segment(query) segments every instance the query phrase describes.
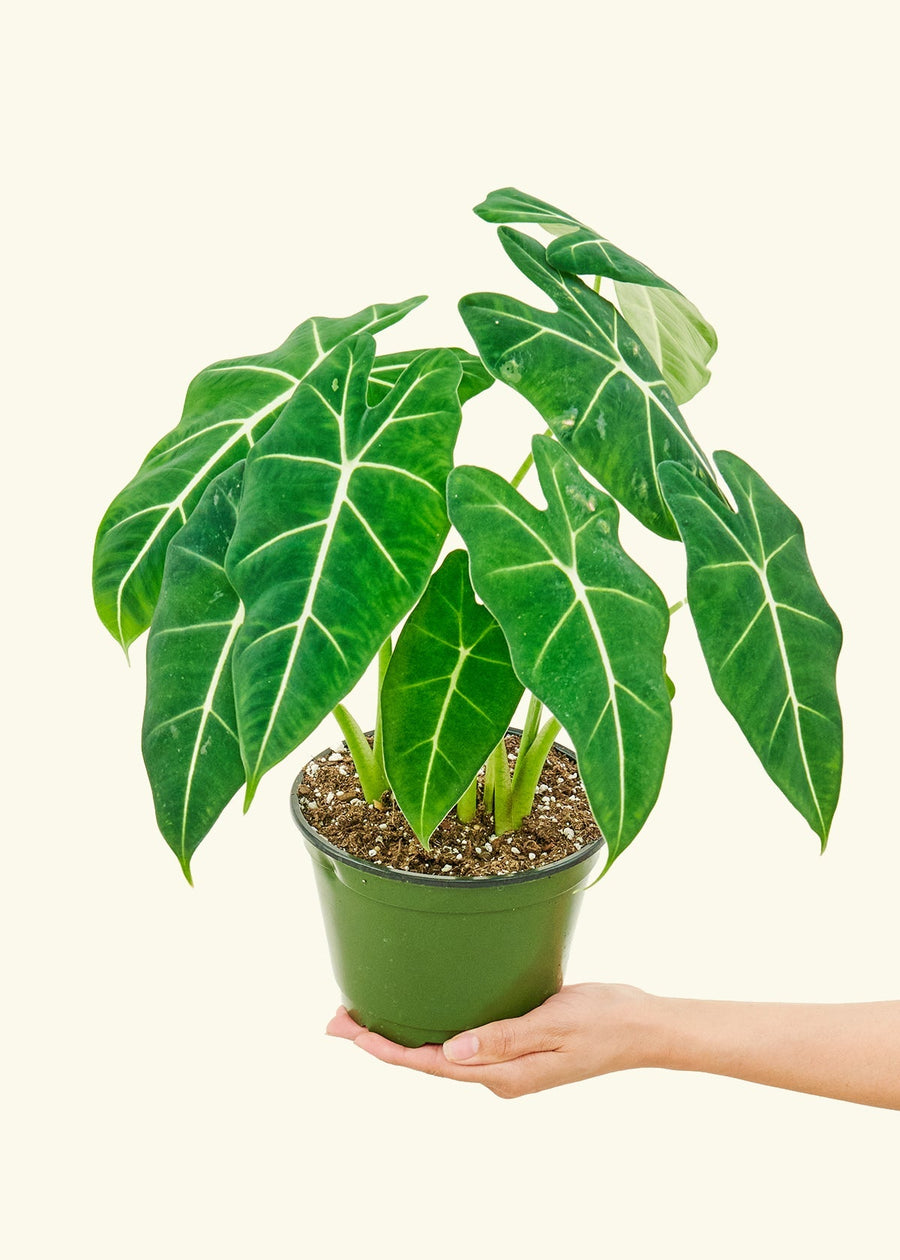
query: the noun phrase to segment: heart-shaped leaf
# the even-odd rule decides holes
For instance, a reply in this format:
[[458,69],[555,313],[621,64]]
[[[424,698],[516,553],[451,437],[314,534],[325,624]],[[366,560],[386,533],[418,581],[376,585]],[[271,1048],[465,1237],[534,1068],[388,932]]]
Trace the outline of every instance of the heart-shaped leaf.
[[396,644],[382,687],[382,723],[386,772],[396,800],[420,841],[426,844],[434,829],[457,802],[506,731],[524,689],[513,671],[503,631],[487,609],[476,601],[468,576],[468,556],[458,549],[447,556],[407,620]]
[[671,716],[662,657],[668,625],[667,605],[657,586],[622,550],[618,540],[618,510],[613,500],[587,482],[563,448],[554,440],[538,436],[533,441],[535,463],[548,507],[539,512],[497,475],[480,468],[455,468],[447,485],[450,517],[470,548],[472,584],[503,629],[517,675],[563,724],[574,744],[580,772],[593,811],[608,843],[610,862],[627,846],[641,827],[658,795],[670,738]]
[[504,295],[484,293],[464,297],[459,308],[487,369],[523,394],[535,407],[570,453],[646,526],[665,537],[678,538],[677,529],[661,493],[656,468],[661,459],[684,463],[695,476],[714,482],[713,470],[690,432],[653,360],[615,307],[574,276],[562,274],[548,264],[543,247],[526,235],[503,227],[498,231],[505,250],[519,268],[557,303],[558,311],[549,313]]
[[[404,351],[377,357],[369,378],[368,405],[376,405],[397,382],[405,369],[420,355],[426,351]],[[494,379],[485,368],[478,356],[459,348],[450,348],[460,362],[462,373],[458,390],[461,407],[473,397],[487,389],[494,383]]]
[[209,482],[225,468],[242,459],[274,422],[298,385],[340,341],[361,333],[371,333],[394,323],[423,301],[420,296],[400,304],[372,306],[350,317],[309,319],[297,327],[281,346],[268,353],[217,362],[200,372],[189,385],[180,423],[151,450],[135,476],[111,503],[99,527],[94,552],[94,599],[101,620],[126,649],[148,627],[158,595],[166,549],[171,538],[189,516]]
[[445,485],[460,421],[458,359],[448,350],[427,351],[405,370],[388,395],[375,408],[367,405],[368,376],[374,360],[374,341],[364,336],[338,346],[298,390],[276,424],[248,455],[239,521],[226,561],[229,576],[245,606],[245,619],[236,644],[234,669],[239,731],[248,783],[248,804],[263,773],[293,750],[356,683],[390,632],[421,596],[446,535]]
[[614,281],[621,312],[642,341],[658,366],[678,405],[690,400],[708,381],[710,374],[707,366],[717,347],[716,332],[693,303],[654,271],[591,228],[557,208],[511,187],[493,192],[474,212],[488,221],[499,224],[532,223],[559,237],[547,247],[547,261],[558,270],[582,276],[609,277]]
[[737,513],[676,465],[663,465],[660,471],[665,494],[681,531],[688,557],[688,601],[716,692],[735,718],[769,775],[820,836],[824,846],[838,798],[842,759],[842,723],[835,685],[836,665],[842,638],[841,626],[818,587],[809,564],[800,521],[750,466],[730,453],[718,452],[714,458],[734,497]]
[[142,746],[160,828],[190,881],[190,860],[195,849],[244,780],[233,695],[231,659],[235,640],[242,618],[240,602],[225,574],[224,560],[237,518],[244,462],[240,462],[213,479],[189,519],[169,543],[159,597],[147,642],[147,687]]

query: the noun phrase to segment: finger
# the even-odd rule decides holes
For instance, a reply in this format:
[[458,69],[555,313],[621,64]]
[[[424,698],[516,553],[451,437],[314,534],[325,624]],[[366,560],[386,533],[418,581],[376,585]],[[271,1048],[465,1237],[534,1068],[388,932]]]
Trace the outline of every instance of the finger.
[[352,1019],[352,1018],[344,1007],[339,1007],[337,1013],[329,1022],[326,1028],[326,1035],[346,1039],[353,1041],[364,1029]]
[[363,1031],[355,1039],[355,1044],[381,1062],[448,1079],[481,1083],[481,1076],[464,1067],[459,1067],[447,1060],[440,1045],[428,1044],[413,1048],[401,1046],[375,1033]]
[[526,1056],[509,1063],[474,1065],[457,1065],[446,1058],[442,1046],[430,1044],[414,1048],[403,1047],[375,1033],[364,1031],[355,1039],[355,1044],[381,1062],[441,1078],[484,1086],[500,1098],[512,1099],[560,1083],[562,1078],[555,1080],[552,1065],[541,1065],[546,1056],[538,1055]]
[[444,1044],[443,1052],[447,1060],[455,1064],[470,1066],[505,1063],[528,1055],[560,1049],[560,1039],[542,1006],[521,1017],[499,1021],[459,1034]]

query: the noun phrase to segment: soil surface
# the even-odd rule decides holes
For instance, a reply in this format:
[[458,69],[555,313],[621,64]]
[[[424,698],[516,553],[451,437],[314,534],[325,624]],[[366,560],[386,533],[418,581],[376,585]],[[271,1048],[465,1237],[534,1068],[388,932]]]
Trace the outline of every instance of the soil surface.
[[[488,877],[533,870],[576,852],[601,837],[573,761],[553,747],[540,777],[533,810],[519,830],[499,838],[492,831],[492,820],[482,815],[482,783],[479,779],[477,813],[472,823],[461,823],[453,809],[432,835],[428,852],[422,847],[389,792],[372,805],[365,801],[350,753],[344,748],[325,753],[307,764],[298,792],[299,804],[308,822],[324,837],[357,859],[403,871],[452,877]],[[509,735],[506,740],[510,767],[514,765],[519,736]]]

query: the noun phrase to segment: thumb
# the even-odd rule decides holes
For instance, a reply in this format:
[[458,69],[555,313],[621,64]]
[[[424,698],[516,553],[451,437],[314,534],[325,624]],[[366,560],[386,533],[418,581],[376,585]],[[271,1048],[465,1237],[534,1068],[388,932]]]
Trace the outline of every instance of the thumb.
[[457,1035],[443,1044],[444,1055],[450,1062],[477,1065],[506,1062],[528,1054],[553,1049],[540,1007],[521,1017],[497,1021]]

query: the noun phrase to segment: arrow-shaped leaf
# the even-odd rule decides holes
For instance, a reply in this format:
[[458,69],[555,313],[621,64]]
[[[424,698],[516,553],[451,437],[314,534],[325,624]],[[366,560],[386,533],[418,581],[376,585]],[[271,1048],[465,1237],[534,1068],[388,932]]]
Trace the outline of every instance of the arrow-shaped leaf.
[[518,223],[536,224],[555,235],[567,234],[585,226],[580,221],[557,207],[511,186],[489,192],[485,200],[474,208],[474,213],[487,222],[503,225]]
[[661,371],[677,403],[682,405],[696,395],[710,380],[710,372],[707,365],[716,351],[718,343],[715,331],[693,303],[671,287],[651,287],[616,282],[616,291],[620,307],[625,318],[641,339]]
[[712,468],[690,432],[653,360],[614,306],[588,288],[579,278],[561,273],[549,265],[542,245],[523,234],[503,227],[498,231],[505,250],[519,268],[557,303],[557,312],[547,312],[506,296],[486,293],[464,297],[459,308],[487,369],[526,396],[579,463],[647,526],[667,538],[679,536],[658,484],[657,464],[664,459],[685,464],[696,477],[714,482]]
[[717,338],[714,328],[689,299],[647,267],[589,228],[582,228],[564,238],[551,242],[547,251],[547,260],[559,270],[576,274],[611,277],[615,281],[616,293],[622,314],[646,347],[679,405],[689,401],[710,379],[708,364],[717,349]]
[[732,454],[718,451],[714,458],[734,497],[737,513],[674,464],[660,469],[666,497],[681,531],[688,557],[688,600],[716,692],[735,718],[769,775],[820,836],[824,846],[838,798],[842,760],[842,726],[834,676],[842,637],[840,624],[821,592],[812,573],[799,520],[752,468]]
[[207,485],[220,471],[243,458],[276,419],[298,385],[340,341],[363,332],[374,332],[398,321],[425,298],[415,298],[399,304],[372,306],[350,317],[309,319],[297,327],[280,347],[268,353],[217,362],[202,371],[190,382],[180,423],[151,450],[135,476],[109,506],[99,528],[94,550],[94,598],[101,620],[126,649],[148,626],[157,599],[167,544],[193,510]]
[[618,509],[612,500],[585,480],[564,449],[552,439],[537,436],[532,443],[535,461],[548,508],[539,512],[499,477],[483,469],[464,467],[453,470],[447,487],[451,519],[468,544],[474,588],[503,628],[517,676],[547,706],[572,737],[584,786],[613,860],[637,834],[658,795],[670,739],[671,715],[662,659],[669,618],[664,598],[652,580],[627,556],[618,543]]
[[463,550],[448,554],[405,624],[396,645],[382,687],[382,716],[386,772],[397,802],[419,839],[425,844],[440,821],[457,802],[506,731],[523,690],[512,668],[504,635],[495,619],[475,598],[468,576],[468,558]]
[[498,225],[529,224],[541,227],[558,238],[548,248],[548,259],[556,268],[578,275],[598,275],[632,283],[671,287],[647,266],[565,211],[513,187],[492,191],[473,211],[484,220]]
[[445,485],[460,421],[458,360],[449,350],[428,351],[406,369],[388,395],[376,407],[367,407],[368,376],[375,356],[372,338],[364,337],[339,345],[298,390],[277,423],[248,456],[239,522],[227,557],[227,571],[246,608],[245,621],[237,639],[234,670],[239,729],[248,783],[248,804],[262,775],[298,745],[355,684],[385,639],[422,594],[446,534]]
[[646,346],[679,406],[690,399],[709,381],[708,364],[718,346],[714,329],[693,303],[654,271],[591,228],[557,208],[510,187],[491,193],[474,212],[488,221],[499,224],[533,223],[560,237],[547,247],[547,261],[558,270],[578,275],[609,277],[614,281],[622,314]]
[[147,692],[143,728],[143,753],[161,830],[190,881],[190,860],[195,849],[244,780],[233,697],[231,658],[242,615],[240,602],[226,576],[223,562],[237,518],[243,470],[242,461],[213,479],[187,523],[177,533],[168,548],[159,598],[150,628],[147,647]]
[[[368,398],[369,405],[376,405],[397,382],[405,369],[424,351],[418,350],[378,356],[370,374]],[[478,356],[459,348],[451,347],[452,352],[459,360],[462,370],[458,393],[461,406],[494,383],[494,379],[485,368]]]

